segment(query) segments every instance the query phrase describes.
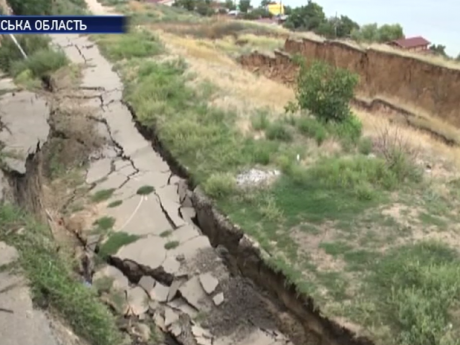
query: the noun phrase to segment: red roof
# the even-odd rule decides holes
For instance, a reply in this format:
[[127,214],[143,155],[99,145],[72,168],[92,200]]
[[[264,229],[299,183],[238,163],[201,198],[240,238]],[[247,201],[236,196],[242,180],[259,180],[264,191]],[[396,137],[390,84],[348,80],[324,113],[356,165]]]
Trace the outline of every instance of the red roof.
[[412,48],[421,46],[425,46],[429,44],[430,44],[430,42],[424,38],[420,36],[416,36],[418,37],[404,38],[400,39],[390,42],[397,45],[402,48]]

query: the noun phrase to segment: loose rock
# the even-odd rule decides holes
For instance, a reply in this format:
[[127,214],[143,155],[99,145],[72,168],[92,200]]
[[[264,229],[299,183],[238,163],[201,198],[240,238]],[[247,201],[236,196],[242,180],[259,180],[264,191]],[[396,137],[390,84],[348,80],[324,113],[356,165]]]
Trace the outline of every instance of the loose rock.
[[138,284],[141,288],[143,288],[149,295],[156,283],[155,279],[150,276],[143,276],[140,280]]
[[221,293],[217,294],[217,295],[213,297],[213,301],[216,306],[217,306],[221,305],[224,301],[224,294],[222,293]]
[[138,316],[147,312],[149,308],[148,297],[147,293],[140,287],[135,287],[127,290],[127,298],[129,306],[129,310],[128,314],[130,314]]
[[154,300],[158,301],[159,302],[166,302],[168,298],[169,291],[169,287],[166,286],[158,282],[157,282],[153,289],[152,289],[150,293],[150,297]]
[[206,292],[207,294],[211,294],[214,292],[218,285],[218,280],[210,273],[204,273],[199,276],[201,285]]

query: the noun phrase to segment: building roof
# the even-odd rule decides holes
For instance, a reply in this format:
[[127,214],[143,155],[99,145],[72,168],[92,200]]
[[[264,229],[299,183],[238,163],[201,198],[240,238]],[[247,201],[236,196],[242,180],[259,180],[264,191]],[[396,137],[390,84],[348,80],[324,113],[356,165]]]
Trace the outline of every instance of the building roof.
[[424,38],[420,36],[416,36],[418,37],[404,38],[400,39],[390,42],[397,45],[402,48],[412,48],[420,46],[424,46],[430,44],[430,42]]

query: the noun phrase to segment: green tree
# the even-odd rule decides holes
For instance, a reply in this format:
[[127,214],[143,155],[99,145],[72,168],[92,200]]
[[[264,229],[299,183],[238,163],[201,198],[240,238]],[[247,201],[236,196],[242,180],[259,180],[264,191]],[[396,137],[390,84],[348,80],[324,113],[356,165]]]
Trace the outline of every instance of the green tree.
[[25,0],[9,0],[8,3],[12,10],[14,14],[19,15],[49,15],[53,14],[52,11],[52,1],[48,0],[35,0],[31,1]]
[[358,30],[354,29],[351,33],[351,36],[354,40],[359,41],[371,42],[375,42],[379,41],[379,29],[377,23],[372,23],[374,24],[368,24],[364,25]]
[[[447,57],[447,53],[445,52],[446,46],[442,45],[441,45],[432,44],[429,48],[434,54],[442,56]],[[457,58],[458,60],[458,57]]]
[[399,39],[404,38],[404,32],[402,26],[399,24],[386,24],[381,26],[378,30],[378,42],[384,43],[387,42]]
[[351,113],[349,104],[354,95],[354,91],[357,85],[359,80],[357,75],[345,69],[336,68],[320,61],[315,61],[309,66],[305,65],[305,61],[300,61],[300,71],[297,79],[296,92],[296,98],[300,109],[307,109],[319,119],[326,121],[342,121],[346,120],[350,117]]
[[225,8],[226,8],[230,11],[232,11],[236,9],[236,6],[233,0],[226,0],[225,3]]
[[352,31],[355,30],[359,30],[360,28],[359,24],[350,19],[348,16],[341,16],[337,24],[337,37],[343,38],[344,37],[348,37],[350,36]]
[[293,10],[291,6],[283,5],[284,7],[284,13],[285,15],[289,15],[291,14]]
[[458,61],[460,61],[460,53],[456,58],[455,60]]
[[322,23],[320,25],[315,31],[318,34],[324,36],[328,38],[340,38],[349,37],[353,30],[359,30],[359,25],[346,16],[342,16],[340,17],[334,17],[330,18]]
[[264,8],[260,7],[259,7],[246,14],[244,17],[244,19],[255,20],[253,19],[266,18],[272,18],[273,16],[269,11]]
[[310,31],[318,29],[326,20],[326,17],[322,7],[311,0],[309,0],[307,5],[303,6],[293,9],[291,13],[285,23],[285,27],[290,29]]
[[215,12],[211,6],[211,4],[210,0],[198,0],[196,4],[196,10],[200,15],[205,16],[210,16],[214,14]]
[[175,0],[173,6],[183,8],[189,11],[194,11],[196,6],[196,4],[195,0]]
[[404,37],[404,34],[402,26],[398,24],[385,24],[379,27],[375,22],[371,24],[364,25],[359,29],[353,28],[351,32],[351,36],[354,40],[358,41],[371,42],[378,42],[383,43],[399,39]]
[[337,21],[336,18],[331,18],[327,20],[320,24],[318,28],[314,30],[316,34],[329,38],[336,38],[336,33],[335,35]]
[[239,3],[239,11],[243,13],[247,13],[251,6],[250,1],[251,0],[240,0]]

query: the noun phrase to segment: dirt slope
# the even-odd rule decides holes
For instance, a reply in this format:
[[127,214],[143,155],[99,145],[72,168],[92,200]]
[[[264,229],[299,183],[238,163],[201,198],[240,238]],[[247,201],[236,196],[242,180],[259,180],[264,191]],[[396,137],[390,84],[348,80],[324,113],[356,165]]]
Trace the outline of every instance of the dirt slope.
[[[287,39],[284,46],[284,51],[291,55],[300,54],[308,60],[322,60],[334,65],[354,71],[360,75],[360,83],[358,87],[358,95],[367,98],[386,98],[405,108],[415,108],[433,116],[438,117],[456,126],[460,126],[460,114],[458,108],[458,93],[460,89],[460,70],[442,66],[412,57],[374,49],[360,49],[341,42],[326,41],[322,42],[308,39],[299,40]],[[255,67],[269,67],[272,75],[284,80],[288,81],[293,79],[295,71],[288,56],[279,53],[273,58],[264,57],[257,52],[242,58],[243,65]]]

